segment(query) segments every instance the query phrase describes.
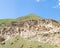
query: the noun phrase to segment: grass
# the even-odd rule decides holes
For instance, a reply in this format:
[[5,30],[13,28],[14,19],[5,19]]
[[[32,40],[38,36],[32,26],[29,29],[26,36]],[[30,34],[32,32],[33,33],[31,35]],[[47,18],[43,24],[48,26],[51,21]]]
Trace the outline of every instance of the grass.
[[21,38],[20,35],[19,35],[12,37],[8,40],[3,42],[6,44],[2,44],[2,42],[0,46],[3,48],[54,48],[54,46],[45,44],[35,41],[30,41],[26,39]]
[[24,16],[14,19],[0,19],[0,24],[10,24],[15,21],[23,21],[28,20],[32,20],[43,19],[38,16],[34,14],[30,14],[25,16]]
[[19,18],[16,19],[20,20],[35,20],[42,19],[42,18],[34,14],[28,14],[30,15],[23,16]]
[[13,21],[15,21],[15,19],[0,19],[0,24],[9,24]]
[[[44,18],[38,16],[34,14],[30,14],[28,15],[19,17],[15,19],[0,19],[0,24],[11,24],[12,22],[19,21],[31,20],[35,20],[42,19]],[[60,20],[57,20],[57,22],[60,22]],[[57,25],[57,23],[53,23],[56,25]],[[58,25],[59,25],[59,24],[58,23]]]

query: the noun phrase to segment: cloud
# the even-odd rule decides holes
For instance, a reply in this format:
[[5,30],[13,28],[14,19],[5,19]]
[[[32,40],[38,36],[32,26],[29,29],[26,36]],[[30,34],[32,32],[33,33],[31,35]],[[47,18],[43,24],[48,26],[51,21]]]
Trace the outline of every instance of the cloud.
[[57,8],[58,6],[59,5],[55,6],[52,8]]
[[45,0],[36,0],[36,2],[43,2],[47,0]]
[[60,0],[58,0],[58,4],[54,7],[52,8],[60,8]]
[[60,6],[60,0],[59,1],[58,5]]
[[40,2],[42,0],[37,0],[35,1]]

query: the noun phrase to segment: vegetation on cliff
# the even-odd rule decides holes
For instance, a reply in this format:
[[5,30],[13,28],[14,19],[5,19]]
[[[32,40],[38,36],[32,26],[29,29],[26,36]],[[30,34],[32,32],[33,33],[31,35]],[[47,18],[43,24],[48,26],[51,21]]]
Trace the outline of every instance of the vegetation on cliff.
[[1,47],[4,48],[54,48],[54,46],[46,44],[41,43],[36,41],[30,41],[22,38],[18,35],[13,37],[12,37],[8,40],[1,43]]
[[0,19],[0,24],[10,24],[11,22],[20,21],[31,20],[35,20],[42,19],[42,18],[34,14],[31,14],[24,16],[16,18],[17,19]]
[[[60,38],[60,23],[58,21],[50,19],[44,19],[34,14],[31,14],[24,16],[14,19],[0,19],[0,36],[3,36],[4,38],[0,38],[0,42],[1,40],[0,44],[0,48],[59,48],[57,47],[56,42],[58,42],[57,44],[59,44],[59,42],[58,41],[60,40],[59,36]],[[42,43],[37,41],[36,40],[36,39],[40,41],[42,41]],[[5,35],[7,39],[5,41],[4,37],[5,39]],[[47,42],[45,43],[43,45],[43,42]],[[53,44],[56,45],[56,46],[51,45]],[[18,34],[18,36],[15,35]],[[55,42],[52,41],[57,41]],[[25,37],[27,38],[24,38]],[[51,44],[48,44],[49,43]]]

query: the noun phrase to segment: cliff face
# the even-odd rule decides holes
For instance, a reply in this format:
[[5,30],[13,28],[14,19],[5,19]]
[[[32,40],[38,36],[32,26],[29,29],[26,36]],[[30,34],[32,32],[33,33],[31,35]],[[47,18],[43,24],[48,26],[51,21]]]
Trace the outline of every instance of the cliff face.
[[25,39],[34,40],[32,41],[37,41],[49,44],[55,45],[59,45],[60,43],[60,23],[54,20],[48,19],[40,19],[36,20],[32,20],[20,21],[13,22],[9,25],[5,25],[5,24],[0,25],[0,36],[4,38],[6,40],[7,40],[12,36],[18,35],[18,34]]

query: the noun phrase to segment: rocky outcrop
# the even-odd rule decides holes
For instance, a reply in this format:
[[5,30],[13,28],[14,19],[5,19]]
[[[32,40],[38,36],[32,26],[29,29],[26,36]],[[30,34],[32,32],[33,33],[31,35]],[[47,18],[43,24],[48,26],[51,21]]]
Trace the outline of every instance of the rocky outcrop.
[[9,25],[5,25],[5,24],[0,25],[0,36],[4,37],[7,41],[11,36],[19,35],[18,34],[22,37],[26,39],[33,40],[45,43],[49,44],[56,45],[60,44],[59,39],[60,41],[60,23],[54,20],[48,19],[40,19],[42,20],[38,19],[39,20],[31,20],[21,21],[13,22]]
[[5,40],[3,36],[2,38],[0,35],[0,42],[4,41]]

